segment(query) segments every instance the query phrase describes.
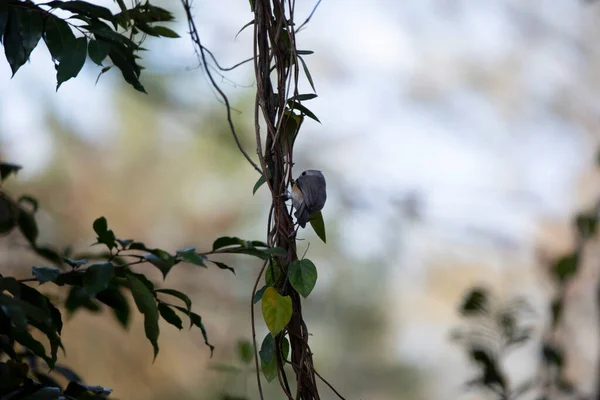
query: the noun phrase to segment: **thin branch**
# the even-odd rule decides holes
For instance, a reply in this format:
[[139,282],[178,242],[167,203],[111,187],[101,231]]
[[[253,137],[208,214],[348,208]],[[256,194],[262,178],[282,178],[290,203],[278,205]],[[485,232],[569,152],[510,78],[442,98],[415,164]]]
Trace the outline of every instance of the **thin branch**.
[[254,285],[251,297],[251,306],[250,304],[251,312],[251,318],[252,336],[254,351],[254,355],[256,371],[258,387],[261,400],[265,400],[264,399],[260,375],[260,371],[257,352],[256,333],[255,325],[254,304],[254,298],[258,284],[266,267],[268,261],[265,261],[258,275]]
[[322,0],[318,0],[316,4],[311,12],[307,18],[300,26],[296,31],[296,32],[300,32],[308,23],[309,22],[316,11]]
[[231,116],[231,109],[228,97],[225,94],[216,82],[209,69],[205,53],[206,50],[202,44],[191,11],[191,7],[190,0],[181,0],[187,17],[190,37],[200,52],[200,56],[203,64],[205,67],[206,73],[213,87],[219,94],[224,102],[226,107],[227,119],[231,132],[240,151],[256,171],[262,174],[261,170],[253,160],[249,156],[242,146],[235,129]]
[[236,64],[231,67],[225,68],[226,67],[221,67],[216,58],[213,54],[208,48],[204,47],[204,51],[206,51],[211,57],[213,61],[219,70],[225,72],[233,70],[244,64],[253,60],[254,58],[252,57],[244,60]]
[[[86,271],[87,269],[88,268],[84,268],[80,269],[74,269],[60,274],[59,277],[70,275],[77,275],[82,273]],[[122,264],[114,266],[114,268],[122,268],[149,262],[144,259],[141,259],[136,261],[125,264]],[[30,278],[18,279],[17,281],[21,283],[32,282],[40,282],[39,279],[35,278]]]
[[327,385],[341,400],[346,400],[333,386],[316,371],[317,370],[313,368],[313,371],[317,377]]

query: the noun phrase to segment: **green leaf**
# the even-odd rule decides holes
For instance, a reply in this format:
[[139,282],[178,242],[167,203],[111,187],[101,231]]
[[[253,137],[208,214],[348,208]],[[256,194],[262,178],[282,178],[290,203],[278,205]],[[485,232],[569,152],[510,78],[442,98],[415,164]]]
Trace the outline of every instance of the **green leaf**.
[[[266,181],[263,174],[261,172],[261,175],[255,184],[253,188],[253,196],[256,192]],[[272,178],[272,174],[269,168],[267,167],[266,166],[267,176],[270,180]]]
[[239,254],[244,254],[254,256],[264,260],[268,260],[270,257],[269,253],[265,251],[256,249],[254,248],[232,248],[228,249],[224,249],[222,252],[224,253]]
[[65,307],[69,314],[71,314],[81,307],[85,308],[91,312],[95,313],[100,311],[101,307],[96,300],[89,296],[89,295],[84,288],[77,286],[72,286],[65,302]]
[[309,222],[317,235],[325,244],[326,242],[326,235],[325,226],[321,210],[309,215]]
[[241,340],[237,343],[239,357],[240,357],[241,361],[247,364],[251,363],[254,357],[254,353],[252,344],[249,341],[245,340]]
[[135,241],[129,245],[129,250],[134,250],[149,251],[152,250],[148,248],[144,243],[140,242],[135,242]]
[[6,195],[0,192],[0,210],[2,210],[0,217],[0,235],[6,234],[12,231],[17,225],[19,209],[11,199]]
[[83,279],[83,286],[88,294],[93,297],[98,293],[108,288],[110,282],[114,275],[114,266],[109,262],[105,262],[92,265],[86,269]]
[[261,369],[265,378],[268,382],[272,382],[277,376],[277,361],[275,357],[272,357],[271,361],[267,363],[261,360]]
[[215,347],[209,343],[206,328],[202,322],[202,318],[197,314],[193,312],[189,311],[182,307],[174,306],[174,307],[182,312],[187,315],[190,319],[190,328],[195,325],[197,327],[201,330],[205,343],[205,345],[209,347],[211,354],[211,358]]
[[579,252],[575,252],[571,254],[563,257],[558,260],[554,265],[553,270],[555,275],[558,279],[560,283],[563,283],[574,276],[578,269],[579,261]]
[[591,213],[584,213],[577,215],[575,222],[580,236],[584,239],[588,239],[592,237],[596,234],[598,222],[598,214],[595,212]]
[[[270,382],[277,377],[277,357],[275,357],[276,347],[276,342],[272,335],[273,334],[267,334],[263,340],[259,354],[261,361],[261,368],[266,379]],[[289,343],[285,337],[282,340],[282,359],[286,360],[289,353]]]
[[132,51],[124,46],[113,44],[109,52],[109,56],[114,64],[121,72],[125,81],[132,85],[137,90],[143,93],[147,93],[139,80],[140,73],[141,71],[134,58]]
[[166,27],[162,26],[153,26],[152,29],[153,33],[154,33],[159,36],[171,38],[178,38],[180,37],[177,33],[170,29]]
[[50,311],[50,315],[55,329],[58,334],[61,334],[62,329],[63,325],[61,312],[54,305],[51,301],[47,299],[47,304]]
[[116,237],[113,231],[108,229],[107,221],[105,217],[100,217],[94,221],[93,226],[94,231],[97,235],[97,242],[105,245],[110,249],[116,247],[115,243]]
[[301,113],[314,120],[320,123],[320,121],[312,111],[311,111],[300,103],[296,101],[290,100],[289,102],[288,100],[288,105],[296,110],[300,111]]
[[153,249],[151,253],[143,254],[139,256],[141,257],[155,266],[161,271],[163,275],[163,279],[165,279],[167,275],[176,262],[176,259],[167,252],[159,249]]
[[63,56],[66,56],[69,51],[74,47],[74,43],[76,39],[69,25],[63,20],[53,16],[49,16],[46,21],[46,29],[44,35],[46,45],[53,59],[59,62],[63,61]]
[[36,355],[44,360],[48,365],[51,369],[54,365],[55,361],[46,354],[46,350],[42,344],[31,336],[27,331],[17,331],[13,333],[13,338],[14,340],[30,350]]
[[54,331],[57,329],[53,326],[53,322],[49,314],[49,310],[46,308],[39,307],[39,305],[25,300],[17,298],[13,298],[13,303],[21,308],[21,309],[25,314],[30,324],[45,333]]
[[235,275],[235,269],[222,262],[211,260],[210,259],[206,261],[208,261],[216,265],[221,269],[224,269],[229,270]]
[[192,247],[184,250],[179,250],[176,252],[179,257],[182,261],[207,268],[207,266],[203,263],[206,259],[205,257],[195,252],[196,248]]
[[170,295],[175,297],[181,300],[185,303],[188,314],[191,310],[192,303],[190,298],[188,296],[181,292],[173,289],[155,289],[154,292],[157,293],[162,293]]
[[154,292],[155,288],[153,283],[144,275],[135,273],[128,270],[124,270],[125,274],[131,274],[136,276],[150,291]]
[[83,276],[86,271],[77,271],[73,270],[63,274],[58,277],[54,282],[58,286],[62,286],[66,285],[73,286],[83,286]]
[[552,327],[555,328],[563,314],[564,305],[563,298],[561,297],[559,298],[554,300],[551,304],[551,315]]
[[281,350],[282,354],[282,358],[283,360],[287,360],[289,355],[290,348],[290,344],[287,338],[285,337],[283,337],[281,342],[282,344],[282,348]]
[[61,272],[58,268],[49,267],[41,266],[33,266],[32,269],[32,274],[40,283],[44,283],[54,281],[60,276]]
[[18,225],[21,232],[29,242],[30,244],[34,246],[38,236],[39,231],[33,214],[21,208],[19,213],[18,220]]
[[485,313],[487,309],[488,305],[488,292],[483,288],[474,288],[466,295],[461,306],[460,307],[460,311],[463,315],[467,316]]
[[266,290],[268,286],[266,285],[265,284],[262,288],[255,292],[254,296],[253,297],[253,304],[256,304],[261,300],[265,290]]
[[73,42],[71,47],[67,47],[66,51],[62,54],[62,59],[57,67],[57,86],[56,91],[66,81],[77,76],[84,65],[87,53],[87,37],[79,37]]
[[66,257],[64,257],[63,260],[70,266],[75,269],[80,267],[88,263],[88,260],[86,259],[82,259],[76,260]]
[[144,326],[146,336],[153,346],[154,352],[154,358],[155,360],[159,350],[158,344],[159,328],[158,320],[159,314],[155,298],[153,294],[148,288],[144,282],[138,278],[137,274],[127,273],[126,276],[129,282],[131,291],[138,309],[144,316]]
[[253,188],[253,196],[256,192],[266,181],[264,174],[261,174],[261,175],[255,184]]
[[313,99],[319,96],[313,93],[308,93],[310,94],[301,94],[294,97],[295,100],[298,101],[305,101]]
[[[303,67],[304,72],[314,92],[316,92],[315,86],[312,77],[308,68],[305,62],[302,57],[298,57]],[[297,51],[297,55],[304,54],[310,54],[314,53],[312,51],[308,52],[302,51]]]
[[265,322],[272,335],[276,335],[282,330],[283,330],[290,320],[292,315],[292,301],[290,296],[281,296],[274,288],[270,287],[265,290],[262,299],[262,311]]
[[291,263],[288,270],[288,278],[293,288],[305,298],[310,294],[316,284],[317,276],[317,270],[314,264],[309,259],[304,259],[302,260],[296,260]]
[[554,365],[560,368],[564,365],[564,358],[561,349],[553,345],[546,343],[544,343],[542,351],[543,358],[547,364]]
[[265,282],[267,286],[274,286],[279,280],[281,273],[280,269],[276,261],[277,260],[271,260],[269,263],[265,272]]
[[141,7],[139,7],[140,14],[151,21],[156,22],[167,22],[174,21],[175,18],[171,12],[163,8],[146,3]]
[[42,36],[44,24],[43,12],[39,9],[30,9],[22,10],[21,15],[20,32],[22,40],[22,45],[24,49],[26,59],[29,59],[30,54],[37,45]]
[[0,293],[5,290],[9,292],[15,297],[20,297],[20,287],[21,285],[15,278],[11,277],[1,277],[1,274],[0,276]]
[[8,61],[12,71],[12,75],[13,77],[18,70],[28,59],[28,55],[23,44],[23,39],[21,35],[21,16],[26,12],[19,8],[13,7],[10,12],[4,35],[3,41],[6,59]]
[[18,331],[27,331],[27,318],[20,304],[12,298],[4,294],[0,293],[0,309],[6,314],[12,323]]
[[163,303],[158,303],[158,310],[162,318],[170,324],[176,327],[180,330],[183,329],[182,320],[168,305]]
[[37,290],[19,281],[20,298],[30,304],[42,310],[44,313],[43,319],[49,318],[49,310],[48,305],[50,303],[47,297],[42,294]]
[[88,54],[91,60],[96,64],[100,66],[102,65],[102,61],[107,57],[110,49],[110,44],[104,41],[100,40],[91,39],[88,44]]
[[[0,163],[0,182],[5,180],[6,178],[12,174],[16,175],[18,171],[22,169],[22,166],[10,163]],[[0,26],[0,37],[3,32],[2,29],[1,31],[2,25],[0,25]],[[5,16],[8,17],[8,15],[6,12]],[[3,14],[0,14],[0,18],[1,18]]]
[[[129,11],[123,0],[115,0],[122,12],[114,16],[118,19],[120,19],[117,17],[121,16],[127,21],[129,21],[130,17],[129,16]],[[123,28],[128,28],[128,24],[124,24]]]
[[105,234],[108,230],[108,226],[107,221],[105,217],[98,217],[93,223],[93,228],[95,232],[98,236],[101,236]]
[[94,18],[101,18],[113,22],[116,20],[110,10],[104,7],[93,4],[86,1],[75,0],[71,0],[67,2],[59,1],[53,1],[45,4],[53,8],[58,8],[69,11],[75,14],[82,14],[89,17]]
[[245,246],[246,246],[247,242],[237,237],[221,237],[217,239],[216,239],[213,244],[213,251],[226,247],[234,245]]
[[263,362],[268,363],[274,358],[275,350],[275,341],[272,335],[268,333],[263,340],[259,354],[260,357]]
[[39,205],[37,200],[34,197],[26,195],[22,195],[21,197],[20,195],[18,202],[19,204],[28,203],[31,207],[32,208],[31,212],[34,213],[39,209]]
[[135,24],[134,31],[139,30],[151,36],[157,37],[159,36],[158,34],[154,32],[153,27],[149,25],[150,24],[144,22],[136,21]]
[[134,240],[130,239],[123,239],[117,238],[116,240],[121,246],[124,250],[128,249],[131,244],[134,243]]
[[[254,256],[266,260],[270,259],[273,256],[283,256],[287,254],[283,248],[278,247],[270,248],[264,243],[257,241],[248,242],[237,238],[224,237],[216,240],[214,246],[219,246],[213,251],[219,250],[218,253],[243,254]],[[239,245],[234,247],[230,247],[234,240],[238,241]],[[256,246],[265,247],[260,249],[255,247]],[[221,244],[217,242],[222,241]]]
[[96,299],[101,302],[112,308],[114,314],[116,318],[123,327],[127,328],[129,323],[130,313],[129,303],[118,287],[109,286],[107,289],[100,292],[96,295]]
[[140,25],[146,25],[150,23],[163,22],[169,22],[174,20],[173,14],[167,10],[147,3],[137,5],[133,8],[128,10],[124,7],[120,7],[122,12],[115,16],[121,25],[127,28],[130,20],[134,20],[134,24],[136,28],[140,28]]
[[297,49],[296,54],[301,55],[309,55],[314,54],[314,51],[310,50],[298,50]]
[[87,28],[91,33],[93,33],[96,39],[100,39],[104,41],[109,42],[113,45],[122,46],[126,48],[131,52],[134,50],[138,49],[138,45],[134,42],[128,37],[114,30],[108,25],[104,23],[97,20],[92,20],[83,28]]
[[5,32],[8,21],[9,15],[9,10],[6,4],[0,4],[0,42],[2,42],[2,39]]
[[255,21],[254,19],[244,25],[238,32],[235,36],[235,39],[237,39],[237,37],[243,30],[252,25],[256,22]]

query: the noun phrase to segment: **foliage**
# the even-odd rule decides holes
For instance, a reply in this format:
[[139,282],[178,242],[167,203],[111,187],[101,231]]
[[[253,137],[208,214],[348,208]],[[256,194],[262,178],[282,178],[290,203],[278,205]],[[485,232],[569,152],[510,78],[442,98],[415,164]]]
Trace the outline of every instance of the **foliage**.
[[470,359],[476,364],[480,372],[478,376],[468,381],[466,385],[469,389],[475,388],[487,390],[502,399],[514,398],[530,389],[532,385],[531,381],[525,381],[515,388],[510,385],[502,364],[504,358],[512,351],[517,349],[530,340],[533,330],[532,326],[524,321],[532,314],[532,310],[524,299],[517,298],[505,303],[493,299],[488,290],[483,287],[475,287],[466,294],[460,307],[460,312],[465,318],[468,324],[454,332],[453,339],[465,347]]
[[489,292],[484,288],[473,288],[466,295],[460,307],[460,313],[472,323],[470,329],[457,332],[454,337],[465,346],[470,357],[479,366],[480,375],[467,383],[468,388],[478,388],[488,390],[500,399],[517,399],[534,392],[542,399],[549,399],[555,396],[584,398],[564,375],[564,367],[566,363],[564,345],[568,338],[560,340],[557,332],[563,317],[566,289],[576,275],[582,261],[582,256],[585,246],[596,237],[600,205],[600,201],[596,206],[575,216],[573,223],[577,238],[575,248],[569,253],[554,260],[549,267],[550,274],[556,285],[556,292],[549,306],[550,321],[540,344],[538,370],[536,377],[525,381],[515,388],[511,388],[502,366],[502,360],[509,350],[522,345],[531,339],[531,326],[521,327],[520,314],[529,308],[525,302],[519,299],[502,308],[495,308]]
[[100,76],[114,67],[120,70],[125,80],[138,91],[146,92],[139,79],[143,68],[138,62],[141,45],[146,35],[173,38],[180,37],[177,33],[160,24],[173,21],[174,17],[169,11],[146,2],[138,2],[128,9],[122,0],[117,1],[122,12],[114,14],[107,8],[81,0],[67,1],[56,0],[41,4],[36,4],[28,0],[7,0],[0,3],[0,40],[3,44],[5,55],[14,76],[25,63],[42,39],[46,45],[56,68],[57,90],[65,82],[78,76],[88,58],[100,68]]
[[[191,0],[182,0],[186,12],[191,39],[195,45],[199,60],[216,92],[224,104],[231,133],[240,151],[252,167],[260,174],[253,188],[253,194],[263,186],[267,186],[271,196],[271,207],[269,213],[267,243],[269,247],[282,249],[282,253],[266,261],[256,280],[252,295],[253,304],[260,302],[264,319],[272,337],[274,357],[269,357],[270,352],[261,351],[255,361],[259,394],[263,397],[261,378],[259,372],[259,357],[264,377],[270,382],[276,375],[283,391],[288,399],[312,400],[320,398],[316,382],[317,377],[322,380],[340,397],[339,393],[315,371],[309,344],[309,334],[302,314],[301,297],[307,297],[316,285],[317,268],[309,259],[299,261],[296,249],[296,233],[290,210],[284,203],[287,191],[292,184],[294,147],[302,123],[306,117],[320,123],[318,118],[304,103],[317,97],[314,82],[303,57],[314,52],[297,48],[296,33],[306,26],[319,3],[303,23],[299,24],[295,21],[295,4],[280,0],[250,0],[250,8],[253,18],[239,30],[238,35],[250,26],[254,26],[254,57],[245,61],[253,61],[257,85],[254,125],[258,162],[254,161],[243,147],[231,118],[230,102],[212,74],[221,74],[228,70],[221,67],[212,54],[203,44],[193,19],[191,9]],[[326,241],[325,226],[322,213],[318,212],[310,217],[311,225],[321,240]],[[302,94],[299,90],[300,66],[313,92]],[[296,392],[293,396],[285,366],[290,363],[295,374]],[[251,309],[254,351],[258,350],[253,308]],[[265,283],[259,290],[258,285],[265,269]],[[265,126],[267,131],[263,142],[260,126]],[[287,360],[287,348],[292,360]]]
[[[64,390],[49,380],[35,382],[25,367],[42,358],[50,369],[58,370],[57,359],[61,343],[62,314],[50,299],[28,283],[55,285],[67,289],[65,308],[69,314],[81,309],[96,312],[106,306],[112,309],[115,317],[123,327],[127,326],[131,312],[126,295],[131,294],[137,309],[144,317],[145,334],[152,346],[154,357],[159,353],[159,318],[179,329],[183,328],[182,315],[201,331],[207,346],[213,351],[200,315],[194,313],[188,296],[174,289],[159,288],[144,275],[134,270],[137,265],[148,264],[158,268],[164,279],[178,263],[188,263],[205,268],[210,264],[234,272],[233,268],[209,256],[223,253],[248,255],[265,260],[252,293],[253,304],[261,302],[263,317],[270,332],[264,340],[258,357],[253,324],[253,352],[245,345],[241,347],[244,363],[254,358],[257,375],[259,371],[259,357],[263,373],[269,382],[279,375],[285,393],[292,398],[284,365],[291,362],[297,377],[297,399],[319,399],[315,376],[319,376],[312,365],[312,353],[308,344],[308,332],[302,317],[300,296],[306,298],[316,285],[317,267],[308,259],[298,260],[291,211],[281,204],[281,194],[291,185],[293,148],[305,116],[319,123],[318,118],[304,103],[317,97],[314,82],[303,56],[311,55],[313,51],[296,49],[295,34],[305,26],[314,12],[300,25],[295,25],[293,5],[288,10],[285,1],[275,0],[269,6],[262,0],[252,0],[249,7],[255,18],[241,29],[254,25],[256,35],[254,40],[259,53],[254,67],[257,77],[256,147],[266,149],[256,164],[243,148],[232,121],[229,101],[214,79],[212,70],[223,71],[212,54],[202,44],[192,16],[190,0],[182,0],[191,37],[208,78],[226,106],[228,123],[239,150],[260,176],[253,189],[253,194],[266,182],[272,196],[268,241],[247,241],[233,236],[216,239],[211,250],[202,252],[190,247],[172,252],[158,248],[151,248],[138,241],[118,237],[103,216],[93,222],[97,245],[106,250],[91,257],[74,257],[38,243],[38,229],[35,217],[38,205],[34,197],[24,196],[15,201],[5,191],[0,191],[0,234],[6,234],[18,228],[35,253],[47,260],[48,264],[32,267],[32,278],[0,277],[0,316],[5,319],[2,352],[10,359],[2,365],[28,379],[9,379],[10,389],[24,393],[29,390],[46,398],[90,398],[107,395],[106,391],[83,386],[80,379],[69,379],[74,386]],[[65,82],[77,76],[88,58],[100,68],[99,77],[114,67],[120,70],[126,82],[140,92],[146,92],[139,78],[143,67],[139,64],[141,45],[147,35],[174,38],[179,35],[162,24],[174,20],[172,13],[147,1],[135,0],[129,9],[123,0],[115,0],[121,11],[115,15],[107,8],[79,0],[64,1],[58,0],[37,4],[29,0],[8,0],[0,3],[0,39],[13,75],[23,66],[43,38],[56,68],[57,90]],[[320,239],[326,241],[325,225],[321,211],[310,216],[310,223]],[[313,92],[302,94],[297,90],[300,66]],[[0,165],[0,174],[3,180],[20,169],[16,165],[4,163]],[[265,147],[261,144],[259,107],[269,129]],[[32,330],[46,335],[50,350],[31,335]],[[276,93],[272,90],[271,71],[277,77],[272,79],[280,83]],[[266,267],[265,285],[257,291],[257,285]],[[207,53],[217,68],[207,65]]]
[[[26,195],[14,201],[0,186],[0,226],[4,235],[18,229],[34,251],[51,264],[34,266],[31,271],[32,277],[20,279],[0,275],[0,356],[7,361],[0,363],[0,395],[22,396],[32,395],[50,399],[66,398],[89,399],[106,397],[110,390],[100,387],[85,386],[76,373],[57,363],[60,348],[64,351],[61,335],[63,326],[62,315],[65,310],[69,315],[80,309],[96,312],[108,306],[122,327],[128,327],[132,310],[127,299],[129,293],[132,297],[137,309],[144,317],[145,334],[152,346],[155,359],[159,350],[159,318],[181,330],[184,326],[182,317],[189,319],[189,329],[195,327],[199,329],[212,355],[215,346],[210,344],[207,332],[200,315],[192,311],[192,302],[186,294],[172,288],[160,288],[143,274],[135,271],[134,266],[146,264],[158,268],[165,280],[171,269],[182,262],[206,268],[211,264],[234,273],[233,268],[221,262],[212,260],[208,257],[215,254],[243,254],[265,259],[281,253],[281,249],[271,248],[259,241],[248,241],[235,237],[223,237],[214,241],[211,251],[199,252],[194,247],[173,252],[158,248],[150,248],[143,243],[132,239],[121,239],[112,231],[105,217],[98,218],[92,223],[97,245],[107,250],[84,258],[67,256],[49,247],[40,247],[37,242],[38,230],[35,214],[39,203],[32,197]],[[44,284],[52,284],[66,289],[65,309],[62,313],[56,302],[32,285],[36,282],[42,289]],[[67,378],[71,382],[64,390],[40,365],[39,359],[51,370]],[[0,163],[2,182],[21,168],[15,164]],[[44,336],[46,344],[39,341],[40,335]]]

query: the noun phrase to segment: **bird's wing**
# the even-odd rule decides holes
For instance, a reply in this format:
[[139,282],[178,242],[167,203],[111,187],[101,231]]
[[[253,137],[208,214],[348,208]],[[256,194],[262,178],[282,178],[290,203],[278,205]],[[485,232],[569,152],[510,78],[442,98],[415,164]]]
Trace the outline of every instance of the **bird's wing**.
[[[326,198],[325,187],[325,181],[323,177],[315,176],[301,176],[297,181],[297,183],[302,192],[303,197],[307,210],[312,211],[310,212],[321,210],[325,203]],[[319,194],[318,189],[322,188],[323,192]]]
[[295,211],[294,215],[296,218],[298,224],[304,229],[309,219],[310,214],[309,213],[304,203],[302,203],[300,207]]

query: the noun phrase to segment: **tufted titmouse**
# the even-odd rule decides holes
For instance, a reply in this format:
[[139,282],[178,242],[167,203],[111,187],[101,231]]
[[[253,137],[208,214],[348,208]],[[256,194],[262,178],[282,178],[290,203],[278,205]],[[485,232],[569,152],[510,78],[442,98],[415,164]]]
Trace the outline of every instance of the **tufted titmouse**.
[[304,229],[311,214],[321,210],[324,206],[327,198],[326,189],[326,181],[321,171],[315,170],[308,170],[301,173],[297,180],[292,182],[292,190],[291,197],[293,206],[296,210],[294,214],[299,225]]

